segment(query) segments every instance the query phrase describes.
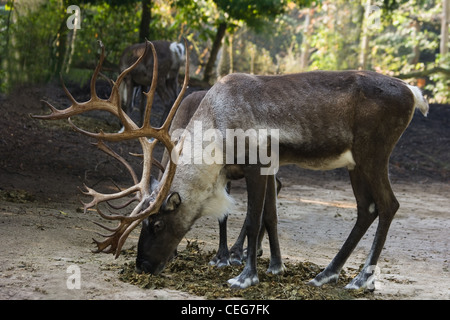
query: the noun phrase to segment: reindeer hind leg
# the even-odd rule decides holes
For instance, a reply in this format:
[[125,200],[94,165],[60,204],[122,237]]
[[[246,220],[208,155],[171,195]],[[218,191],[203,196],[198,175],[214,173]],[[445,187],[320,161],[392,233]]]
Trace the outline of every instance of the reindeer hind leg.
[[386,167],[384,174],[378,176],[378,180],[373,176],[372,185],[372,191],[374,198],[374,202],[369,209],[377,213],[379,218],[378,224],[374,239],[367,259],[361,271],[346,287],[348,289],[366,289],[372,292],[375,288],[374,284],[377,268],[377,262],[384,245],[390,225],[399,207],[399,204],[392,190],[389,180]]
[[357,220],[352,230],[347,239],[338,253],[328,266],[312,280],[308,283],[315,286],[320,286],[327,283],[333,282],[337,282],[341,269],[354,249],[375,219],[377,215],[376,211],[372,210],[373,204],[373,196],[372,198],[369,182],[367,176],[361,171],[358,165],[355,169],[349,172],[352,185],[357,204]]

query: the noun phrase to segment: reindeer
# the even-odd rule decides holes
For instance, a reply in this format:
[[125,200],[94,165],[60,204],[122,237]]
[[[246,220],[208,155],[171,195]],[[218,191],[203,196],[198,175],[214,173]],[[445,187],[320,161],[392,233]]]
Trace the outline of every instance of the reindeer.
[[[58,110],[49,104],[51,114],[37,117],[43,119],[62,119],[91,110],[105,110],[117,116],[125,126],[122,133],[93,133],[74,127],[79,131],[102,142],[139,139],[144,153],[142,177],[140,181],[134,176],[135,185],[114,194],[101,194],[87,187],[86,194],[92,196],[92,201],[84,205],[85,209],[95,207],[102,218],[120,222],[116,228],[103,227],[113,232],[102,241],[97,241],[97,252],[113,253],[117,258],[129,233],[143,221],[138,245],[137,268],[153,274],[160,273],[183,237],[200,216],[222,216],[233,206],[233,200],[226,191],[226,185],[231,180],[245,178],[247,184],[248,206],[245,226],[248,239],[247,263],[239,275],[228,281],[232,288],[245,288],[259,283],[256,267],[257,239],[262,222],[270,219],[268,234],[276,234],[276,169],[261,156],[253,164],[252,160],[250,137],[246,140],[244,153],[236,155],[235,136],[229,141],[219,140],[231,129],[259,129],[268,136],[261,134],[256,141],[258,146],[268,142],[266,151],[277,151],[279,165],[290,164],[313,170],[329,170],[341,167],[347,167],[357,206],[357,220],[349,236],[331,263],[309,283],[317,286],[336,281],[344,264],[373,221],[378,217],[378,225],[373,243],[361,272],[345,287],[349,289],[373,288],[373,272],[385,242],[390,225],[399,205],[391,187],[388,174],[389,157],[397,142],[410,123],[416,108],[426,115],[429,107],[420,90],[398,79],[367,71],[318,71],[288,75],[262,76],[243,74],[231,74],[223,78],[208,91],[179,139],[173,142],[168,132],[170,123],[187,86],[188,65],[182,89],[162,128],[152,128],[146,120],[140,129],[120,108],[118,87],[126,74],[135,68],[136,63],[119,75],[108,100],[99,99],[95,93],[95,81],[103,60],[104,50],[91,82],[91,100],[80,104],[64,89],[73,103],[68,109]],[[180,163],[180,157],[189,156],[189,135],[199,124],[215,133],[215,144],[226,147],[222,154],[215,147],[214,162]],[[157,140],[162,142],[171,156],[161,181],[157,181],[150,176],[151,153]],[[129,216],[104,214],[97,205],[103,202],[122,198],[133,193],[138,202]],[[271,263],[267,272],[278,273],[283,271],[278,241],[271,241]],[[154,81],[147,95],[145,119],[149,120],[151,103],[155,90]],[[192,143],[194,147],[211,148],[212,140]],[[146,137],[158,139],[151,142]]]
[[[156,49],[158,57],[158,69],[157,86],[156,91],[164,105],[164,111],[161,117],[161,124],[163,123],[169,111],[171,105],[176,97],[178,89],[178,76],[179,70],[185,58],[185,48],[181,43],[158,40],[152,42]],[[120,88],[123,107],[125,111],[130,114],[134,113],[138,119],[142,119],[145,103],[142,97],[139,109],[134,106],[135,97],[140,91],[143,92],[150,86],[152,80],[153,60],[153,56],[149,54],[144,56],[142,62],[133,69],[125,78]],[[145,52],[146,43],[138,43],[127,47],[123,52],[119,64],[120,72],[122,72],[136,61]]]

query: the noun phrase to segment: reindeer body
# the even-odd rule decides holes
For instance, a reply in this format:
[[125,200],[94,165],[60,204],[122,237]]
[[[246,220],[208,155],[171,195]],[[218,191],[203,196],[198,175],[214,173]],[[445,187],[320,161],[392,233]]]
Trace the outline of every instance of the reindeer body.
[[[308,169],[328,170],[340,167],[348,167],[358,209],[358,218],[355,226],[346,242],[330,265],[310,283],[316,286],[336,280],[341,269],[350,254],[375,218],[379,216],[379,225],[372,248],[363,270],[347,287],[354,288],[370,286],[372,267],[376,265],[391,221],[399,206],[390,186],[388,175],[388,160],[395,145],[410,122],[417,106],[426,115],[428,105],[417,88],[409,86],[402,81],[372,72],[360,71],[328,72],[317,71],[307,73],[279,76],[258,76],[242,74],[232,74],[225,77],[209,90],[187,127],[187,132],[192,132],[196,121],[201,121],[204,128],[217,129],[225,135],[226,129],[263,129],[270,128],[279,130],[279,164],[294,164]],[[226,183],[231,179],[246,178],[248,192],[247,232],[249,241],[247,265],[239,276],[229,281],[232,287],[245,288],[258,282],[256,270],[256,243],[264,207],[270,207],[272,211],[266,216],[276,216],[276,198],[274,176],[260,175],[261,164],[245,164],[227,163],[221,164],[198,164],[178,165],[171,189],[179,195],[181,200],[170,212],[163,210],[151,220],[168,219],[167,224],[181,226],[176,232],[178,237],[186,232],[199,217],[206,215],[221,215],[229,210],[232,202],[225,190]],[[271,270],[276,273],[282,268],[281,257]],[[149,257],[154,251],[150,249],[144,256]],[[143,255],[138,253],[138,260],[142,260]]]

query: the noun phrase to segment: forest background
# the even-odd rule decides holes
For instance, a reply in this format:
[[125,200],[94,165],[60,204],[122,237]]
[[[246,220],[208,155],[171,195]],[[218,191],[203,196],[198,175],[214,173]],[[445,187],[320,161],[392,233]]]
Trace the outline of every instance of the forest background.
[[325,70],[366,69],[401,78],[422,88],[431,103],[450,103],[450,65],[449,42],[450,0],[356,0],[352,1],[334,0],[313,1],[307,0],[92,0],[12,0],[0,2],[0,93],[6,93],[19,85],[40,84],[55,80],[61,73],[66,81],[85,83],[90,77],[99,55],[98,39],[105,44],[107,55],[104,71],[114,79],[118,72],[118,62],[125,47],[145,39],[179,41],[186,37],[190,46],[191,77],[207,87],[228,73],[239,72],[258,74],[283,74],[320,69]]

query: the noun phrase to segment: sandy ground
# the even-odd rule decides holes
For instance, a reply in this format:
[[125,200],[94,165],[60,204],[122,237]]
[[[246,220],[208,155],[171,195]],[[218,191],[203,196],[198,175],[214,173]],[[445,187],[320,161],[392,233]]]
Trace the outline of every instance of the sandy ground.
[[[5,97],[0,100],[4,116],[0,124],[3,131],[0,143],[0,190],[3,196],[0,201],[0,299],[202,299],[183,292],[171,290],[145,290],[118,280],[118,273],[122,263],[135,259],[122,255],[116,260],[110,255],[91,253],[93,236],[98,229],[91,220],[99,221],[95,212],[83,213],[80,209],[78,187],[87,181],[96,181],[95,173],[86,171],[103,165],[104,154],[87,151],[85,138],[65,128],[45,128],[25,116],[30,112],[43,112],[38,99],[47,95],[56,96],[62,93],[53,88],[28,89],[25,95],[15,94],[14,99]],[[426,141],[419,147],[426,156],[414,155],[414,149],[419,149],[413,140],[402,140],[397,154],[405,154],[412,159],[405,167],[406,160],[394,155],[392,161],[393,187],[401,206],[392,224],[379,264],[380,272],[377,277],[375,297],[381,299],[450,299],[449,197],[450,189],[448,182],[448,118],[441,116],[431,119],[428,124],[421,119],[417,127],[434,123],[431,140],[439,141],[440,153],[447,152],[443,158],[425,150]],[[337,252],[352,228],[356,217],[355,202],[349,181],[343,172],[313,172],[287,167],[281,169],[280,176],[284,186],[279,197],[279,233],[283,259],[293,261],[310,261],[325,267]],[[179,246],[184,246],[187,240],[196,239],[203,244],[205,250],[216,249],[218,242],[218,224],[214,219],[202,218],[194,226]],[[237,204],[229,219],[229,245],[234,241],[242,225],[246,204],[245,187],[238,181],[231,189]],[[376,222],[370,229],[348,261],[345,268],[357,268],[364,262],[373,238]],[[138,238],[138,230],[134,230],[124,248],[135,246]],[[80,289],[72,289],[72,278],[79,275]],[[263,242],[265,255],[269,252],[267,239]],[[125,173],[116,171],[114,179]],[[414,132],[415,139],[421,136]]]
[[[133,258],[120,256],[116,261],[109,255],[89,253],[93,247],[90,240],[96,230],[89,217],[78,211],[79,206],[74,199],[61,203],[35,203],[17,204],[4,201],[0,203],[1,248],[0,289],[0,299],[174,299],[195,298],[185,293],[167,290],[145,290],[118,280],[118,269],[111,268]],[[414,186],[401,184],[394,187],[402,206],[393,223],[379,264],[380,270],[376,284],[376,297],[383,299],[450,299],[449,261],[450,255],[448,236],[450,222],[447,217],[449,186],[444,184],[436,183]],[[279,200],[280,237],[283,258],[293,261],[310,261],[325,266],[337,252],[355,221],[355,206],[352,193],[347,183],[340,181],[332,181],[323,187],[312,185],[286,185]],[[196,239],[204,244],[204,250],[213,250],[218,244],[218,225],[211,219],[203,218],[195,224],[194,228],[186,235],[186,239]],[[345,266],[356,268],[363,262],[370,247],[374,231],[372,226]],[[246,201],[242,194],[236,194],[238,212],[231,214],[229,221],[230,239],[235,239],[241,225]],[[81,289],[70,289],[66,282],[74,273],[69,267],[74,265],[79,268]],[[127,247],[136,245],[138,233],[134,232],[127,242]],[[264,245],[265,253],[269,251],[266,239]],[[244,190],[238,187],[236,193]]]

